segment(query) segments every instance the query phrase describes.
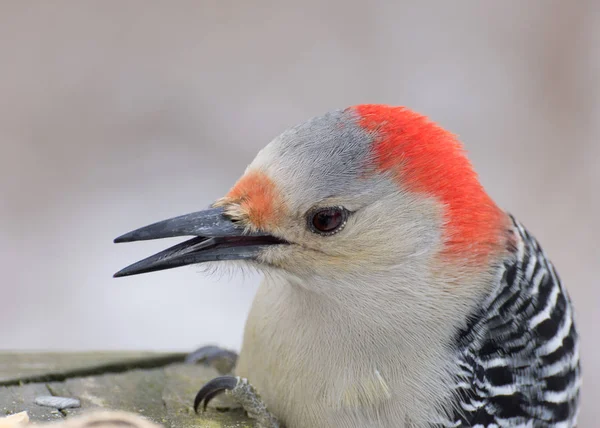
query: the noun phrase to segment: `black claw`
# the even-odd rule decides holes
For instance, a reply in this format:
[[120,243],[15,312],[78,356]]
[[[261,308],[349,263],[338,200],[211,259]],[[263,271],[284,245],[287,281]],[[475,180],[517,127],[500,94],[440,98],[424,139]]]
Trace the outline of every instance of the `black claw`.
[[203,407],[203,411],[206,411],[208,403],[215,397],[220,394],[224,392],[224,390],[215,390],[205,396],[204,401]]
[[213,379],[204,385],[197,394],[194,401],[194,411],[198,414],[198,408],[204,400],[203,410],[206,410],[206,407],[211,400],[216,396],[225,391],[234,389],[237,384],[238,380],[235,376],[221,376]]

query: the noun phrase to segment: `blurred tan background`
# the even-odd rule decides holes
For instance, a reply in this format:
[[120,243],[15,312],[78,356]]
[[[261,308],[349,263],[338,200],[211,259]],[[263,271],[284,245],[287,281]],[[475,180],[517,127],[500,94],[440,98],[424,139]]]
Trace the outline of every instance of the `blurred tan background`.
[[[0,2],[0,302],[0,349],[190,349],[212,342],[239,349],[244,320],[259,279],[255,276],[210,277],[194,267],[116,280],[110,277],[117,269],[165,247],[165,241],[115,246],[111,240],[119,234],[160,219],[201,209],[227,191],[261,147],[285,128],[329,110],[367,102],[406,105],[424,113],[462,137],[484,185],[499,204],[517,216],[535,234],[554,261],[577,306],[584,357],[584,404],[600,400],[600,280],[599,235],[600,201],[600,2],[523,1],[483,2],[376,2],[355,1],[245,2],[209,1],[183,2],[100,1]],[[596,426],[597,406],[583,409],[581,427]]]

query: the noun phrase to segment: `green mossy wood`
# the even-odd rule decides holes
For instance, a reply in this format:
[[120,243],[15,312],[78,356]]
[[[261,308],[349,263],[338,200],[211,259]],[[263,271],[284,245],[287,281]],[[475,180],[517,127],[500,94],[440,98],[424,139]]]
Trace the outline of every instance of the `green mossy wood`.
[[[241,410],[218,410],[228,404],[217,397],[205,413],[195,414],[192,405],[195,394],[202,385],[219,374],[214,368],[197,365],[182,364],[184,354],[174,354],[130,352],[104,352],[100,353],[0,353],[0,411],[4,416],[26,410],[32,421],[54,421],[93,409],[107,409],[128,411],[140,414],[167,427],[185,428],[190,427],[253,427],[254,425]],[[59,410],[34,404],[34,397],[51,395],[77,398],[81,400],[81,408]]]

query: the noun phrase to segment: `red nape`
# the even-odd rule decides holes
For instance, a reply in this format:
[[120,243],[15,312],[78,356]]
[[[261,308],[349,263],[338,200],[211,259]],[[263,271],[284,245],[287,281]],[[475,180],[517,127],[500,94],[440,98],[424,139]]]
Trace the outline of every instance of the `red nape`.
[[507,220],[506,215],[495,204],[483,189],[460,143],[455,136],[431,121],[426,117],[403,107],[393,107],[382,105],[358,105],[350,108],[358,113],[361,127],[375,134],[375,167],[379,170],[392,171],[404,188],[410,191],[435,197],[445,205],[446,222],[444,232],[445,249],[443,255],[452,258],[456,257],[472,259],[475,263],[485,263],[490,255],[502,247],[503,230]]

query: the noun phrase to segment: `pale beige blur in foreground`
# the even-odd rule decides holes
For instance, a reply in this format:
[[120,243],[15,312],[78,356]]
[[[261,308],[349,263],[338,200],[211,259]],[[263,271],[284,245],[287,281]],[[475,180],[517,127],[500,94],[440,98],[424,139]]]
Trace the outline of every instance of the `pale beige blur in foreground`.
[[207,276],[197,267],[113,280],[112,273],[129,263],[161,249],[172,242],[152,242],[115,246],[111,240],[123,232],[167,217],[201,209],[226,192],[260,148],[285,128],[329,110],[367,102],[405,105],[426,114],[462,138],[485,187],[498,204],[517,216],[537,237],[557,267],[574,300],[583,339],[584,403],[580,426],[594,427],[597,408],[587,404],[600,400],[600,308],[599,259],[600,170],[600,2],[519,1],[501,2],[320,2],[296,2],[165,2],[119,1],[0,2],[0,261],[0,349],[188,349],[210,342],[238,348],[245,318],[259,275]]

